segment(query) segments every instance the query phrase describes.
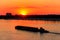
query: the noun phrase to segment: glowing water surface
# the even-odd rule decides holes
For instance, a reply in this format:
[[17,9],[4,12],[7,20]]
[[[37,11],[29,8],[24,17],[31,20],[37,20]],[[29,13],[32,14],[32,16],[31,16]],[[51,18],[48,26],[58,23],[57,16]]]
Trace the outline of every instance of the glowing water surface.
[[19,30],[19,31],[15,29],[15,26],[19,25],[24,26],[34,27],[38,28],[42,27],[46,29],[47,30],[54,32],[56,32],[60,33],[60,21],[50,21],[36,20],[0,20],[0,40],[60,40],[60,35],[47,33],[43,34],[41,34],[38,32],[39,33],[30,32]]

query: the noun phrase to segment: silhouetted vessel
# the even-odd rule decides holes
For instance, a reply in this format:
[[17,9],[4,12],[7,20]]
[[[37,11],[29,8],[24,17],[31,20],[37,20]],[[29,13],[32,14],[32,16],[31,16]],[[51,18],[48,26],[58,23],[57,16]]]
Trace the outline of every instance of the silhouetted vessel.
[[45,28],[40,27],[40,29],[32,27],[22,26],[16,26],[15,29],[20,30],[22,30],[32,32],[40,32],[40,34],[47,33],[58,34],[60,35],[60,33],[51,32],[47,30],[43,29]]
[[19,30],[23,30],[33,32],[37,32],[44,33],[48,33],[50,32],[46,30],[41,27],[40,29],[32,27],[22,26],[16,26],[15,29]]
[[33,32],[38,32],[39,31],[38,28],[31,27],[23,26],[16,26],[15,29],[19,30],[23,30]]

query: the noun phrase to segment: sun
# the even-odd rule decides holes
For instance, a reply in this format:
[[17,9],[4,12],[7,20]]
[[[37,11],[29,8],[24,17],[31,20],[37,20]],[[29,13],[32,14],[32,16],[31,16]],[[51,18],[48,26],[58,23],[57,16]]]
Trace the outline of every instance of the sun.
[[21,9],[19,12],[19,14],[23,15],[27,15],[28,14],[28,10],[25,9]]
[[27,11],[26,10],[22,10],[20,13],[23,15],[27,15]]

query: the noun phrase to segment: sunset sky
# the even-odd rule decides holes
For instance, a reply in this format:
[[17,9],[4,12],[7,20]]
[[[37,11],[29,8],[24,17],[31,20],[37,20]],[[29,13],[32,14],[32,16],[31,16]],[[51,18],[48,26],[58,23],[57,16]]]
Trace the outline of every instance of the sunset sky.
[[5,14],[7,12],[11,12],[13,14],[20,14],[21,12],[20,11],[22,10],[27,11],[27,14],[35,14],[33,15],[37,14],[35,15],[44,14],[60,14],[60,0],[0,0],[0,14]]

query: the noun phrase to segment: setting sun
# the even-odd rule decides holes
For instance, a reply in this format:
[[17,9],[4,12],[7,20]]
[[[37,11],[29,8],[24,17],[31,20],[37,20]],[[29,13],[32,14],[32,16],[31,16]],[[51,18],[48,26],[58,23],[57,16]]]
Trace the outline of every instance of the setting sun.
[[23,15],[27,15],[28,14],[28,10],[25,9],[21,9],[19,12],[19,14]]

